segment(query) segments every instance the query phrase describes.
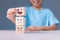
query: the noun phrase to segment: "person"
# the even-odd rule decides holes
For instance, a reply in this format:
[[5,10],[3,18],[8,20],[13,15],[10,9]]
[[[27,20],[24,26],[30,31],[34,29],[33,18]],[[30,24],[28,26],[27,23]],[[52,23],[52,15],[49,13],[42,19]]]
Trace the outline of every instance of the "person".
[[[26,17],[25,15],[26,21],[26,30],[31,31],[36,31],[45,30],[43,31],[47,30],[45,31],[52,30],[56,30],[56,24],[60,23],[59,22],[53,14],[53,13],[50,9],[46,8],[44,8],[41,6],[42,2],[42,0],[30,0],[30,3],[33,5],[29,7],[25,7],[26,9]],[[14,8],[10,8],[10,11],[8,8],[7,14],[7,18],[13,22],[14,23],[15,23],[15,19],[14,15],[17,11],[18,10]]]

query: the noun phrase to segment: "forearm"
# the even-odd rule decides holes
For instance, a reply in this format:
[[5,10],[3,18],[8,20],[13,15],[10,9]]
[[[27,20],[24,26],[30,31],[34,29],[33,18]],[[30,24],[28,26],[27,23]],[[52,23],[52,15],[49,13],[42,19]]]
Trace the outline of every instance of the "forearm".
[[43,30],[45,31],[48,30],[46,31],[51,30],[56,30],[56,25],[51,25],[53,26],[29,26],[27,29],[27,30],[32,31],[38,31]]
[[56,30],[56,25],[51,25],[53,26],[47,26],[41,27],[41,26],[36,28],[36,30]]
[[45,26],[47,27],[42,27],[42,30],[56,30],[56,27],[49,27]]

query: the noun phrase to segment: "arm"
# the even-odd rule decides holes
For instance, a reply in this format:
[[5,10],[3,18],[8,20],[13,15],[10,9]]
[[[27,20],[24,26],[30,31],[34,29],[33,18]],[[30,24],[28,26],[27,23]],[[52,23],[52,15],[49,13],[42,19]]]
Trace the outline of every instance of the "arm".
[[40,27],[36,27],[36,30],[56,30],[56,25],[54,24],[55,25],[48,26]]
[[51,30],[56,30],[56,25],[54,23],[54,25],[42,27],[40,26],[35,27],[33,26],[28,27],[27,30],[32,31],[36,31],[45,30],[43,31],[48,30],[46,31]]

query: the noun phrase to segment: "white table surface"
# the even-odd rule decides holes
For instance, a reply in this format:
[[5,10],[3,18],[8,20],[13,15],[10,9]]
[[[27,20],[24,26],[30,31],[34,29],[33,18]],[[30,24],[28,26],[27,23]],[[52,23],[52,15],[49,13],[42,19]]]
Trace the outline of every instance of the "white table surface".
[[12,30],[0,30],[0,40],[60,40],[60,30],[52,31],[44,31],[32,32],[25,32],[24,35],[18,34],[14,31]]

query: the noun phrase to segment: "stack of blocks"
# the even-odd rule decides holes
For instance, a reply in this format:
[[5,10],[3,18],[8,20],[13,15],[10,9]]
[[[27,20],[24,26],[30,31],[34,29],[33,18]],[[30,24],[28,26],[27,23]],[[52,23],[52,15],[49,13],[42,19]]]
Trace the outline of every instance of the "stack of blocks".
[[16,32],[19,33],[23,34],[24,32],[25,24],[25,20],[24,16],[26,15],[25,12],[25,8],[23,7],[19,7],[15,9],[18,9],[18,13],[16,13]]

